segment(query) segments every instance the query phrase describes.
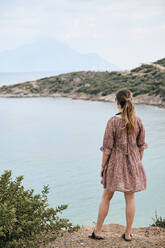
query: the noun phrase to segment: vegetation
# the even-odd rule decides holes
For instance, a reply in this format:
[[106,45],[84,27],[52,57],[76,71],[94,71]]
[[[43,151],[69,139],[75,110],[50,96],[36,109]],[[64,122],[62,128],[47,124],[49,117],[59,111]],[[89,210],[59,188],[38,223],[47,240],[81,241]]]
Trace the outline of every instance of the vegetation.
[[[22,184],[23,176],[19,176],[14,180],[12,180],[11,175],[11,169],[3,173],[0,178],[0,247],[7,248],[36,248],[49,242],[55,240],[59,236],[63,235],[64,230],[70,232],[76,231],[80,229],[79,225],[74,226],[70,223],[68,219],[59,217],[57,213],[60,213],[67,208],[67,205],[61,205],[55,208],[57,209],[48,208],[48,200],[47,195],[49,191],[48,185],[44,186],[40,194],[34,194],[34,189],[29,190],[25,189]],[[165,218],[158,217],[156,212],[155,214],[154,223],[149,226],[156,226],[165,228]]]
[[81,227],[78,225],[74,226],[70,223],[68,219],[58,217],[58,213],[60,213],[67,208],[67,205],[63,205],[59,206],[55,209],[51,208],[48,208],[48,200],[47,195],[49,191],[48,185],[44,186],[41,194],[34,194],[34,189],[29,190],[25,190],[22,184],[23,176],[19,176],[14,180],[11,179],[11,172],[10,170],[3,173],[0,178],[0,247],[7,248],[23,248],[27,247],[30,248],[34,247],[37,248],[40,244],[45,244],[49,241],[56,239],[58,235],[62,234],[61,230],[63,229],[72,232],[79,229]]
[[153,63],[154,64],[158,64],[164,66],[165,66],[165,58],[161,59]]
[[154,223],[149,226],[156,226],[165,228],[165,218],[161,217],[158,217],[157,212],[156,210],[155,213],[155,218],[153,218]]
[[[165,64],[165,59],[163,59],[151,64],[144,64],[130,71],[116,71],[110,72],[106,71],[102,72],[90,71],[82,71],[69,73],[51,77],[46,77],[38,80],[34,82],[27,82],[19,84],[0,87],[0,94],[11,94],[16,95],[22,93],[26,95],[31,94],[38,94],[42,96],[51,95],[55,93],[84,93],[89,95],[93,95],[100,94],[103,96],[113,93],[120,89],[125,87],[129,89],[133,92],[133,96],[144,94],[152,95],[154,96],[159,95],[164,102],[165,100],[165,66],[163,70],[162,69]],[[161,69],[155,64],[161,65]]]

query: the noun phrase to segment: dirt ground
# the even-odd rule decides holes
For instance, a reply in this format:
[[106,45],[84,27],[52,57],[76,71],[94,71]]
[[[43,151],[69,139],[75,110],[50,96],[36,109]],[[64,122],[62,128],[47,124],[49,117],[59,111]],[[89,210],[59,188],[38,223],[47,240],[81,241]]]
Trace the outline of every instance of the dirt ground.
[[152,226],[147,227],[133,228],[132,229],[133,236],[132,241],[128,242],[122,239],[121,236],[125,229],[125,227],[121,225],[117,224],[104,224],[102,230],[102,236],[106,239],[102,240],[95,240],[88,238],[88,234],[89,236],[93,230],[94,226],[83,226],[77,231],[70,233],[64,232],[63,237],[59,237],[54,241],[43,247],[40,248],[96,248],[123,248],[127,247],[132,248],[165,248],[165,228],[155,227],[150,227]]

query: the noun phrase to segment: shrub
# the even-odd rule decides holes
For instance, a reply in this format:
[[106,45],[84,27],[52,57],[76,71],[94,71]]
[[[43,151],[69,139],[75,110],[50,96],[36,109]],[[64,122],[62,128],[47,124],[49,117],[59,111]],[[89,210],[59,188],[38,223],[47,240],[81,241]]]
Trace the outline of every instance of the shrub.
[[157,212],[156,210],[155,213],[155,218],[153,218],[154,223],[149,226],[156,226],[165,228],[165,218],[161,217],[158,217]]
[[159,64],[163,66],[165,66],[165,58],[161,59],[153,63],[154,64]]
[[36,247],[53,239],[56,239],[58,235],[62,234],[62,228],[70,232],[80,229],[79,225],[74,226],[70,223],[68,219],[60,218],[57,214],[62,212],[63,210],[67,208],[67,205],[61,205],[55,208],[57,209],[48,208],[48,200],[47,195],[49,191],[49,186],[44,184],[41,194],[34,194],[34,189],[29,190],[29,189],[26,190],[22,184],[23,176],[19,176],[14,180],[11,179],[11,170],[3,172],[5,173],[0,176],[0,247],[7,248],[29,248]]
[[101,90],[98,88],[89,88],[88,90],[88,87],[85,91],[84,89],[85,93],[90,94],[98,94]]
[[64,93],[68,93],[72,91],[73,89],[73,87],[68,87],[67,89],[66,87],[63,91]]

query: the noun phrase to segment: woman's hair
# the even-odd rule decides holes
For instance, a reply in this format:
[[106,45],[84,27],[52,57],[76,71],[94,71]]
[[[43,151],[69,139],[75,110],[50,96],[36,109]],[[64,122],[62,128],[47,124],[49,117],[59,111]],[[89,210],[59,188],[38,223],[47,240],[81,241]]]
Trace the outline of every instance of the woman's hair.
[[132,97],[132,92],[129,90],[125,88],[118,91],[117,91],[116,95],[115,100],[117,99],[118,102],[121,106],[122,110],[123,110],[121,114],[124,120],[125,120],[125,124],[124,128],[126,128],[128,129],[128,133],[130,134],[134,132],[136,127],[136,118],[135,109]]

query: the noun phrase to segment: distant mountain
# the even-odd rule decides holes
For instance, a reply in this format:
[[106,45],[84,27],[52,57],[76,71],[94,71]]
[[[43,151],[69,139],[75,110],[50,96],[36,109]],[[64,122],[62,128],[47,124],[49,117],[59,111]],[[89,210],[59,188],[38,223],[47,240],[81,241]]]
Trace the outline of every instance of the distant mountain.
[[10,50],[0,53],[0,72],[13,72],[46,71],[51,71],[68,72],[84,70],[89,70],[104,71],[106,70],[111,71],[115,71],[121,69],[116,66],[110,63],[97,55],[93,53],[85,54],[81,54],[77,52],[72,49],[67,45],[54,39],[43,39],[20,47],[13,50]]

